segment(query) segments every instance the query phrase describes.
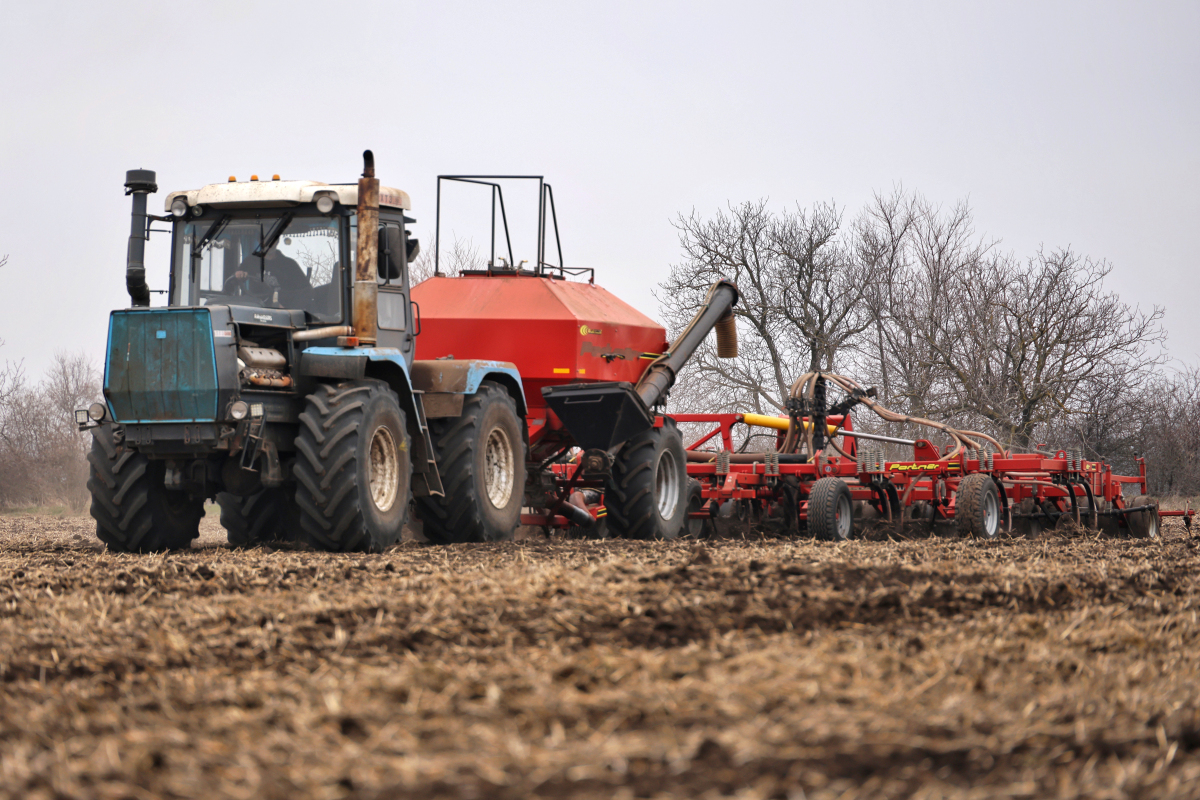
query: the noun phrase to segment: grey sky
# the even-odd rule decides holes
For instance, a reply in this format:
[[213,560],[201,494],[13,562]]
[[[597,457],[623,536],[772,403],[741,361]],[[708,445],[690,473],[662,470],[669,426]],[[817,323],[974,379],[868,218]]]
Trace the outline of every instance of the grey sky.
[[[167,191],[256,174],[342,182],[356,179],[364,147],[375,150],[381,180],[411,193],[421,241],[431,244],[436,174],[460,172],[544,173],[554,185],[567,264],[597,267],[599,283],[656,317],[651,290],[680,255],[671,219],[694,208],[707,215],[728,203],[768,196],[776,208],[833,199],[853,213],[876,191],[899,183],[944,204],[969,196],[979,228],[1019,255],[1062,244],[1115,265],[1109,285],[1131,303],[1166,305],[1170,351],[1182,360],[1200,362],[1200,274],[1192,241],[1200,212],[1200,3],[378,3],[8,3],[0,31],[0,252],[11,256],[0,276],[0,359],[21,359],[38,376],[55,350],[83,348],[101,360],[109,309],[127,306],[123,275],[129,206],[122,194],[124,170],[141,166],[159,172],[158,210]],[[151,288],[166,288],[165,234],[148,250]]]

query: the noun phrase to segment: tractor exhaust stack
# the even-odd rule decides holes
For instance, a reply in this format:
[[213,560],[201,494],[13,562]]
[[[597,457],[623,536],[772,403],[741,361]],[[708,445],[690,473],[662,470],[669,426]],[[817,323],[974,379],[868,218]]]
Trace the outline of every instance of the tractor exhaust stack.
[[378,252],[378,239],[379,181],[376,177],[372,150],[367,150],[363,152],[364,170],[358,184],[358,196],[357,217],[358,232],[354,283],[352,300],[353,306],[353,329],[359,345],[373,345],[377,342]]

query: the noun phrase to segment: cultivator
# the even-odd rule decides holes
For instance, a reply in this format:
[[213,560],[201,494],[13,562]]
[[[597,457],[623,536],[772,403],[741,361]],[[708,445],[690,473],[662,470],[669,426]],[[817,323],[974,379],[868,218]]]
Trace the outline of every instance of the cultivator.
[[[841,375],[809,373],[796,382],[786,405],[787,418],[750,414],[678,414],[677,422],[715,425],[687,447],[688,474],[699,483],[700,503],[689,515],[693,522],[712,529],[721,519],[773,526],[826,539],[847,540],[857,526],[890,525],[897,528],[953,526],[963,535],[990,539],[1004,533],[1029,535],[1069,520],[1081,526],[1111,533],[1126,532],[1139,537],[1157,537],[1161,516],[1180,516],[1189,528],[1195,510],[1163,511],[1148,494],[1144,460],[1140,459],[1138,476],[1117,475],[1106,462],[1087,460],[1076,450],[1013,452],[988,435],[890,411],[874,401],[874,392]],[[941,450],[928,439],[904,439],[854,431],[850,410],[862,404],[886,422],[915,424],[943,435],[951,441]],[[756,453],[733,452],[733,425],[760,426],[775,431],[775,447]],[[912,446],[912,459],[896,460],[884,457],[883,443]],[[830,406],[825,395],[831,387],[843,391],[846,399]],[[1141,493],[1129,501],[1121,490],[1125,484],[1137,484]],[[721,450],[701,450],[703,446],[719,438]]]

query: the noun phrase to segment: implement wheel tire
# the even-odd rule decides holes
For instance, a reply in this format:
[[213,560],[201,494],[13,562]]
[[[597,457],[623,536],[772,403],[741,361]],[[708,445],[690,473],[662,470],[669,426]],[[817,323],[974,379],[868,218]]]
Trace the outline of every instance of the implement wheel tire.
[[1012,511],[1014,515],[1019,514],[1024,516],[1012,518],[1012,535],[1016,537],[1035,538],[1041,534],[1043,527],[1043,519],[1023,515],[1031,515],[1039,508],[1032,498],[1027,498],[1013,506]]
[[960,482],[957,492],[955,504],[955,522],[960,535],[993,540],[1000,532],[1002,515],[998,490],[991,476],[979,472],[967,476]]
[[[704,502],[701,483],[696,479],[688,478],[686,491],[687,503],[686,512],[689,514],[703,510]],[[697,539],[708,538],[711,533],[709,529],[711,522],[707,519],[694,519],[689,516],[685,522],[685,533],[688,538]]]
[[399,541],[407,514],[411,480],[411,451],[404,416],[395,393],[381,380],[365,379],[333,385],[324,384],[306,398],[306,410],[301,414],[294,473],[303,539],[317,549],[335,552],[381,550]]
[[1132,508],[1149,505],[1153,506],[1153,509],[1132,513],[1125,516],[1131,535],[1136,538],[1144,538],[1155,539],[1159,537],[1161,519],[1159,513],[1159,502],[1157,498],[1146,496],[1136,496],[1128,506]]
[[825,477],[817,480],[810,491],[808,500],[807,525],[809,533],[816,539],[834,541],[844,541],[849,539],[853,530],[853,508],[851,492],[845,482],[839,478]]
[[422,520],[424,534],[431,542],[446,543],[497,541],[511,539],[519,521],[525,485],[525,453],[523,427],[515,401],[499,383],[484,380],[476,393],[465,399],[461,417],[430,420],[429,425],[437,463],[445,492],[444,497],[431,496],[415,498],[416,515]]
[[662,428],[652,428],[628,440],[617,454],[610,475],[606,478],[605,501],[610,529],[615,536],[640,540],[675,539],[684,531],[687,520],[688,494],[685,454],[682,439],[674,421],[664,416]]
[[220,521],[226,531],[229,544],[235,547],[251,547],[262,543],[296,541],[300,526],[299,510],[292,495],[283,489],[265,489],[245,497],[226,492],[218,493],[216,499],[221,510]]
[[88,458],[90,473],[87,485],[92,497],[91,514],[97,523],[97,536],[111,550],[119,552],[150,552],[189,548],[198,534],[199,523],[204,513],[203,498],[191,498],[186,492],[167,490],[164,485],[166,466],[165,461],[152,461],[138,451],[116,444],[112,425],[103,425],[93,429],[93,442]]

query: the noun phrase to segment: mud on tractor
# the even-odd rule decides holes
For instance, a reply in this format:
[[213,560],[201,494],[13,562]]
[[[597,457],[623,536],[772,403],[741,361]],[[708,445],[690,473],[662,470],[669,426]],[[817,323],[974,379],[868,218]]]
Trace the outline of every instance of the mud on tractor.
[[[590,526],[606,516],[613,534],[643,537],[675,537],[687,520],[688,489],[684,448],[673,422],[658,412],[678,370],[714,325],[728,351],[735,287],[719,282],[690,328],[672,345],[663,328],[590,281],[570,280],[571,270],[545,261],[546,211],[554,215],[551,187],[540,183],[537,264],[527,270],[493,258],[485,270],[410,287],[408,265],[419,253],[407,193],[380,185],[368,150],[361,179],[351,184],[272,180],[229,181],[167,195],[165,216],[147,214],[147,198],[158,190],[154,171],[131,170],[124,185],[133,202],[126,280],[133,307],[110,314],[103,401],[75,413],[79,427],[93,431],[89,486],[98,536],[111,550],[142,551],[188,547],[197,534],[206,499],[215,497],[232,545],[298,538],[323,551],[379,550],[399,540],[411,504],[431,541],[485,541],[510,537],[524,514],[526,523]],[[144,244],[154,222],[170,225],[171,264],[166,306],[151,307],[144,265]],[[577,469],[562,477],[563,455],[583,449]],[[590,485],[605,503],[580,502],[580,489]]]

